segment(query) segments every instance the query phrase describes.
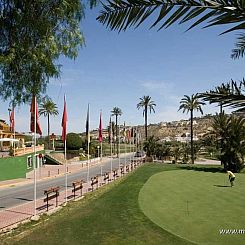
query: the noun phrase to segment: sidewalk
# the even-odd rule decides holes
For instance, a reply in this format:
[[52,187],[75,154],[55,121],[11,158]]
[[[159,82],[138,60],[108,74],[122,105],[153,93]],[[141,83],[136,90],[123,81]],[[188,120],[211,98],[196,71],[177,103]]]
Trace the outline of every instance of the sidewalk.
[[[5,232],[16,226],[20,223],[33,217],[35,213],[34,206],[34,201],[30,201],[30,202],[17,206],[0,211],[0,233]],[[128,168],[130,172],[134,170],[141,162],[129,164],[123,167],[123,175],[119,169],[115,172],[109,173],[109,177],[110,181],[104,180],[104,176],[98,177],[98,182],[99,183],[95,184],[94,190],[104,185],[109,183],[115,179],[121,177],[125,174],[127,174],[126,169]],[[54,178],[57,174],[60,167],[59,174],[64,174],[65,170],[64,166],[44,166],[41,171],[39,180],[47,178]],[[36,203],[36,214],[39,215],[47,211],[47,203],[43,201],[45,197],[37,200]],[[69,172],[75,172],[80,170],[87,165],[82,165],[78,163],[71,163],[68,167]],[[25,180],[21,179],[21,180],[4,181],[5,185],[9,185],[24,184],[29,182],[27,181],[33,182],[32,179]],[[59,192],[58,203],[58,207],[62,205],[66,202],[65,191],[61,191],[63,192]],[[82,191],[83,195],[87,193],[92,191],[91,186],[91,181],[88,183],[84,183]],[[72,192],[73,188],[67,188],[67,201],[74,200],[74,193]],[[57,200],[53,199],[49,201],[48,209],[49,207],[50,212],[54,211],[56,207],[56,201]],[[81,193],[78,189],[75,194],[75,199],[81,197]],[[101,162],[95,160],[93,165],[108,160],[107,158]],[[29,173],[29,178],[33,177],[33,173]],[[50,177],[47,176],[49,173],[50,170]]]

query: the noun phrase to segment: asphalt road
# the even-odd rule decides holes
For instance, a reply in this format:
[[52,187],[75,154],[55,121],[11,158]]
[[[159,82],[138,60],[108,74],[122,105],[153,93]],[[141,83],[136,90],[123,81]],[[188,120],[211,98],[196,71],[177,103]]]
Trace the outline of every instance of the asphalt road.
[[[28,202],[33,201],[34,195],[34,183],[28,183],[28,184],[11,187],[3,188],[5,189],[0,189],[0,210],[2,210]],[[37,198],[44,198],[44,190],[51,188],[49,187],[59,186],[61,191],[65,189],[65,176],[63,176],[50,179],[42,180],[37,182]],[[92,177],[101,174],[101,166],[102,168],[102,173],[110,171],[111,167],[111,161],[110,159],[90,168],[89,172],[89,176]],[[87,168],[85,168],[79,172],[73,173],[68,174],[68,187],[71,187],[73,181],[80,180],[82,179],[86,181],[87,177]],[[119,168],[119,159],[115,157],[112,161],[112,168]],[[126,163],[124,157],[120,159],[120,163],[122,164]],[[130,157],[130,153],[126,157],[126,161],[128,164]],[[131,153],[131,158],[133,155]]]

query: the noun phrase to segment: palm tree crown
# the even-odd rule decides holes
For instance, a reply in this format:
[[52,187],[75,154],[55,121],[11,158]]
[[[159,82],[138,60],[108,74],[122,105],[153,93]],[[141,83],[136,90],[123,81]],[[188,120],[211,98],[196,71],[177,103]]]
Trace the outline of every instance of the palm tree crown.
[[111,112],[112,117],[113,116],[117,116],[115,117],[120,116],[122,115],[122,112],[120,108],[116,107],[114,107]]
[[111,112],[111,115],[114,116],[115,116],[116,120],[116,136],[117,152],[117,158],[119,153],[118,138],[118,116],[121,116],[122,114],[122,110],[120,108],[116,107],[114,107]]
[[191,156],[192,164],[194,164],[194,156],[193,139],[193,110],[200,111],[202,115],[203,113],[201,106],[202,105],[206,104],[205,103],[200,101],[198,96],[197,94],[193,94],[191,97],[186,95],[183,96],[185,97],[181,99],[180,104],[179,110],[183,110],[183,113],[188,112],[186,113],[190,112],[191,116]]
[[145,137],[147,141],[147,123],[148,109],[151,114],[152,110],[155,114],[154,106],[155,108],[156,104],[152,101],[150,96],[142,96],[144,97],[140,98],[140,102],[137,105],[137,109],[143,108],[143,115],[145,118]]
[[39,113],[39,114],[45,116],[43,117],[47,117],[48,123],[48,140],[49,142],[50,128],[50,117],[51,115],[54,116],[58,115],[59,113],[56,105],[50,98],[46,97],[43,100],[43,101],[40,106]]
[[181,99],[180,104],[179,110],[183,110],[183,113],[187,112],[188,113],[193,110],[200,111],[203,115],[203,112],[201,106],[201,105],[205,105],[205,103],[200,101],[199,98],[200,97],[196,94],[193,94],[191,97],[187,95],[184,95],[184,98]]

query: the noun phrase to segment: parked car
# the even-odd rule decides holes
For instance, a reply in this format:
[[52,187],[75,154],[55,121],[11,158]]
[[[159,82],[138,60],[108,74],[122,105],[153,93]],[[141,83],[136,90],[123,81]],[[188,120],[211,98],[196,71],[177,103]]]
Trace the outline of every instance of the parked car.
[[145,157],[146,155],[147,154],[143,151],[138,151],[136,152],[134,157]]

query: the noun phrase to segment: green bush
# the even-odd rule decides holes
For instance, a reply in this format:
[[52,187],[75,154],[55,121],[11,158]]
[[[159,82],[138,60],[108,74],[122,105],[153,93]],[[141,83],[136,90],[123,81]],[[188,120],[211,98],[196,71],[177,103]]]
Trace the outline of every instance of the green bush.
[[70,150],[80,150],[78,149],[82,148],[82,143],[83,145],[82,139],[78,134],[74,133],[69,133],[68,132],[66,141],[67,145],[67,149]]

